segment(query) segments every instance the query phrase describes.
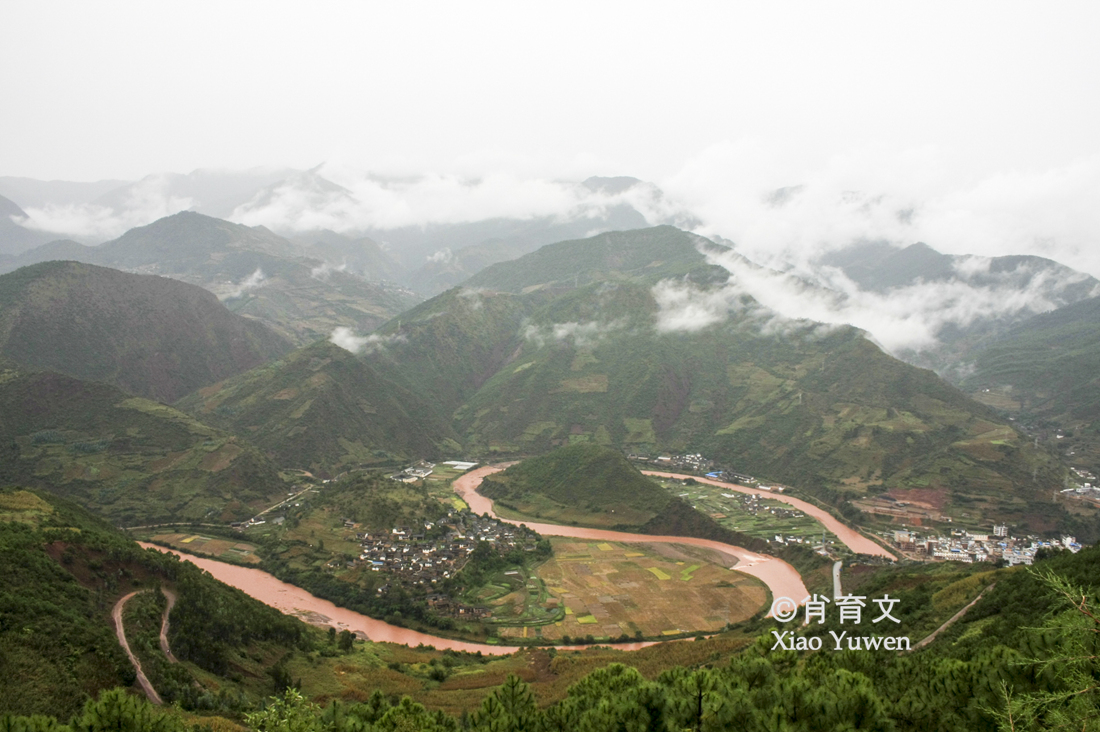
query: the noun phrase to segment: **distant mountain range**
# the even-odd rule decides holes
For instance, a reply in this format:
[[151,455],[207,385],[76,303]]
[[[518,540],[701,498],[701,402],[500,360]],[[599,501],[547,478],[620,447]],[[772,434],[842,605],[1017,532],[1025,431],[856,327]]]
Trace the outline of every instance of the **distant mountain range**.
[[156,274],[194,284],[215,293],[234,311],[261,320],[288,339],[302,346],[328,334],[340,326],[369,331],[419,299],[403,288],[368,281],[304,255],[299,246],[260,227],[248,227],[190,212],[183,212],[129,231],[121,237],[93,248],[62,239],[25,252],[1,267],[0,271],[48,260],[71,260],[92,263],[138,273]]

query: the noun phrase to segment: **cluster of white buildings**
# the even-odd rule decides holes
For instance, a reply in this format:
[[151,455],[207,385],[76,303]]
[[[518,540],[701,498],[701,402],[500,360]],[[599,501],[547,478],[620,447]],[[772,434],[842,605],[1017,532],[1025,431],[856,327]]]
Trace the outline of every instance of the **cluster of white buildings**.
[[1074,486],[1065,489],[1061,492],[1065,497],[1086,499],[1100,504],[1100,486],[1095,475],[1085,470],[1076,468],[1071,468],[1071,470],[1082,482]]
[[977,534],[964,530],[952,531],[950,536],[921,536],[911,531],[894,531],[893,542],[902,550],[927,555],[937,560],[968,563],[979,562],[994,562],[1002,559],[1009,565],[1023,564],[1031,565],[1037,552],[1041,549],[1065,549],[1075,553],[1082,548],[1073,536],[1063,536],[1057,539],[1043,540],[1033,536],[1018,538],[1009,535],[1007,525],[996,525],[992,534]]

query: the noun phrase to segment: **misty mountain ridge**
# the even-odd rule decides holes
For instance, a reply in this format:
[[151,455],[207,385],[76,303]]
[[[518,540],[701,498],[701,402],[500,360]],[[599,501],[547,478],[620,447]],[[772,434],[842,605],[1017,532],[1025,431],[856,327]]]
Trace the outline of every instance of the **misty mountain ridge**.
[[[699,222],[667,199],[655,185],[629,177],[592,177],[580,183],[546,183],[555,198],[574,201],[568,211],[557,204],[552,214],[526,211],[533,199],[523,202],[513,214],[492,213],[491,198],[477,191],[482,182],[423,177],[403,178],[370,177],[353,191],[324,177],[319,167],[306,171],[260,169],[236,172],[199,169],[187,175],[161,173],[103,191],[101,184],[72,184],[83,197],[52,183],[12,179],[12,188],[34,204],[28,214],[40,230],[52,231],[33,243],[62,238],[97,244],[113,226],[115,236],[183,209],[252,225],[262,225],[308,247],[298,254],[317,257],[331,267],[343,267],[368,279],[397,282],[431,296],[459,283],[489,264],[514,258],[549,243],[588,236],[601,231],[641,228],[663,222],[691,228]],[[441,182],[452,195],[467,195],[485,214],[465,213],[460,205],[445,202],[434,188]],[[325,229],[346,238],[338,253],[311,245],[328,238]],[[412,221],[387,220],[390,210],[405,211]],[[52,191],[57,200],[45,200]]]
[[10,199],[0,196],[0,255],[16,255],[49,241],[55,237],[26,227],[22,224],[29,218],[26,212]]
[[25,253],[6,264],[7,269],[38,261],[62,258],[98,264],[136,273],[156,274],[196,285],[216,294],[231,310],[260,320],[299,346],[329,335],[337,326],[369,331],[418,300],[413,294],[398,287],[372,283],[318,259],[303,256],[301,247],[261,227],[249,227],[186,211],[131,230],[118,239],[90,248],[71,242],[55,242]]

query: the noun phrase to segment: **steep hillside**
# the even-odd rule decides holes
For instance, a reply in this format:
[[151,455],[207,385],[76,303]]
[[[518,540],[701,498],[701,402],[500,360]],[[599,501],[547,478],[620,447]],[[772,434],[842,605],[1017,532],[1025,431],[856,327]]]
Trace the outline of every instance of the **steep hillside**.
[[210,292],[166,278],[134,274],[73,262],[47,262],[0,276],[0,355],[30,367],[57,371],[80,378],[108,382],[139,396],[170,402],[196,389],[258,365],[288,350],[288,344],[263,325],[228,312]]
[[434,298],[380,330],[394,342],[366,357],[455,417],[456,430],[467,447],[484,453],[531,454],[582,441],[638,452],[700,451],[734,469],[792,484],[836,503],[882,492],[926,506],[930,518],[942,516],[970,525],[1005,519],[1042,531],[1065,519],[1062,509],[1048,501],[1052,490],[1062,484],[1064,470],[1051,454],[1035,448],[990,409],[970,399],[932,373],[890,358],[855,329],[782,319],[745,295],[732,301],[714,285],[718,275],[700,251],[708,242],[666,226],[547,246],[533,254],[489,268],[470,281],[471,287]]
[[139,397],[132,397],[109,385],[78,380],[51,372],[22,372],[9,364],[0,364],[0,484],[11,482],[45,489],[74,501],[119,525],[149,524],[175,520],[225,522],[247,518],[285,493],[283,483],[272,465],[253,448],[227,434],[211,428],[174,409]]
[[[300,621],[286,616],[209,577],[197,567],[169,555],[143,550],[132,540],[68,502],[42,491],[0,486],[0,657],[0,673],[6,689],[0,697],[0,714],[50,714],[66,720],[101,690],[134,684],[135,673],[117,641],[111,619],[111,607],[127,593],[138,592],[126,607],[147,603],[153,623],[149,633],[129,611],[125,616],[128,643],[142,659],[143,670],[166,701],[180,703],[184,708],[238,712],[261,699],[271,688],[267,675],[277,660],[307,645],[311,635]],[[169,617],[171,650],[181,663],[169,663],[157,645],[162,600],[157,587],[168,588],[179,597]]]
[[280,465],[336,474],[351,467],[390,463],[400,459],[437,458],[442,444],[457,450],[449,420],[438,418],[434,409],[417,395],[383,376],[373,366],[334,344],[324,341],[213,386],[206,387],[180,401],[177,406],[202,420],[243,436],[266,452]]
[[1100,472],[1100,354],[1100,299],[1095,298],[1073,304],[1028,320],[999,336],[986,339],[974,348],[971,370],[961,385],[979,400],[1012,414],[1037,438],[1060,452],[1068,463],[1095,475]]
[[[512,292],[528,292],[534,289],[574,287],[591,283],[623,280],[655,282],[662,278],[682,276],[691,271],[696,277],[710,269],[697,248],[702,245],[720,249],[724,247],[671,226],[660,226],[632,231],[615,231],[585,239],[559,242],[512,261],[500,263],[486,269],[469,279],[464,285],[472,288],[481,287]],[[720,271],[712,271],[710,276],[717,276]]]
[[367,332],[419,300],[410,292],[398,287],[373,283],[339,268],[342,263],[306,256],[305,249],[261,227],[248,227],[187,211],[129,231],[117,239],[95,247],[85,247],[71,243],[46,245],[17,257],[9,266],[25,265],[61,257],[146,274],[156,274],[197,285],[214,293],[231,310],[260,320],[299,346],[329,335],[339,325]]
[[455,288],[402,314],[382,327],[363,348],[364,358],[381,373],[396,383],[406,385],[447,419],[511,358],[521,342],[524,319],[539,300],[535,297],[519,297],[508,294]]
[[989,339],[976,349],[972,372],[962,384],[969,389],[1007,389],[1023,410],[1032,413],[1053,416],[1067,415],[1075,419],[1091,422],[1100,420],[1100,318],[1100,298],[1092,298],[1032,318],[998,337]]
[[533,313],[514,356],[455,415],[468,444],[488,450],[535,452],[571,442],[588,441],[642,452],[699,450],[731,467],[830,495],[902,490],[930,491],[947,514],[1008,517],[1040,526],[1048,518],[1043,511],[1031,516],[1029,503],[1062,480],[1056,460],[1034,450],[991,410],[971,400],[933,374],[887,356],[852,328],[820,333],[812,323],[789,324],[782,333],[766,333],[747,310],[725,322],[693,331],[661,332],[654,326],[661,308],[649,286],[622,283],[615,286],[595,285],[562,295]]

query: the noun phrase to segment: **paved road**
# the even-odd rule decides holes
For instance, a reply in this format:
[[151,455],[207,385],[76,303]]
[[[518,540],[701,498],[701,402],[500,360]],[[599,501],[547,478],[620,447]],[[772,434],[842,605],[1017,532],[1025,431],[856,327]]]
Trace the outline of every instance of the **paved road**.
[[123,622],[123,612],[125,604],[134,596],[146,590],[139,590],[127,594],[117,602],[112,611],[112,618],[115,625],[117,638],[128,657],[136,672],[138,683],[151,703],[161,705],[163,701],[144,673],[138,660],[131,650],[126,638]]
[[836,561],[833,566],[833,574],[834,600],[842,596],[842,591],[840,574],[843,563],[842,561]]

